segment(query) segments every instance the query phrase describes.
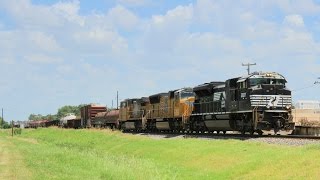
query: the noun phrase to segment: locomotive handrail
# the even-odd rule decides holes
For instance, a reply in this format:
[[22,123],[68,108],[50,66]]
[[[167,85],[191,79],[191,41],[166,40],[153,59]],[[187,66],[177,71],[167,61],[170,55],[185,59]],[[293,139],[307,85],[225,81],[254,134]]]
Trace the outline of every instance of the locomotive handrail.
[[147,117],[149,113],[150,115],[151,111],[150,109],[147,114],[146,112],[145,116],[144,113],[146,111],[143,111],[142,116],[141,120],[142,118],[142,129],[145,129],[146,128],[147,120],[146,115]]

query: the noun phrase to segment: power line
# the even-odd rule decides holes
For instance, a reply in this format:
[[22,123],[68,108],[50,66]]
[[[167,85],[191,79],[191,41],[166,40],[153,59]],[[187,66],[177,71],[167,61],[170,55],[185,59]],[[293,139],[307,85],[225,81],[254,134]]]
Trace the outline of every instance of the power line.
[[253,66],[257,64],[255,63],[248,63],[246,64],[242,63],[242,66],[247,66],[248,76],[250,73],[250,66]]
[[[292,90],[292,92],[294,92],[302,90],[311,88],[319,84],[320,84],[320,81],[315,81],[314,84],[313,84],[309,86],[298,89]],[[320,79],[320,78],[319,77],[319,79]]]
[[302,88],[293,90],[291,91],[293,92],[302,91],[300,90],[308,89],[316,85],[314,83],[313,85]]

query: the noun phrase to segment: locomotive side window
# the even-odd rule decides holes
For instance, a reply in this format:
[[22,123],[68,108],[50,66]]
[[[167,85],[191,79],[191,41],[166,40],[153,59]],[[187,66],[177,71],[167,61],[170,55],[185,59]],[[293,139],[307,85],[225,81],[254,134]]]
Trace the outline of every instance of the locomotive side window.
[[189,92],[183,91],[181,93],[181,99],[190,97],[194,97],[194,93],[193,92]]
[[122,102],[121,105],[122,108],[126,107],[126,102]]
[[247,82],[245,80],[244,82],[240,82],[239,84],[239,88],[242,89],[248,88],[247,87]]
[[176,101],[180,99],[180,92],[176,92],[174,96],[175,96],[175,99]]

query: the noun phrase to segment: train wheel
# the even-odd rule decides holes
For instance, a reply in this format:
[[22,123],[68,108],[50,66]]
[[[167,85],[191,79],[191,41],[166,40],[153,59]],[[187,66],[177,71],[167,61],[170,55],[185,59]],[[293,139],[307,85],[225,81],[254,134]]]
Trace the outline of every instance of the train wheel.
[[254,134],[254,130],[250,130],[250,135],[253,135]]
[[260,137],[263,133],[263,131],[262,130],[258,130],[257,132]]

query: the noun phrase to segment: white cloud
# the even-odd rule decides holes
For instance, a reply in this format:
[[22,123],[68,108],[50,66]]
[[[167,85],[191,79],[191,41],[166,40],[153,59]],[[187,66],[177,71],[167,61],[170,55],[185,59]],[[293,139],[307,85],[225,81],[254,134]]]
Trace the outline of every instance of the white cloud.
[[152,17],[152,24],[157,27],[161,28],[161,27],[165,28],[169,28],[169,26],[176,27],[180,25],[187,25],[192,20],[193,16],[193,6],[194,5],[190,4],[187,6],[178,6],[175,8],[171,10],[167,11],[168,12],[164,15],[156,15]]
[[216,17],[219,16],[220,13],[218,12],[222,9],[221,8],[215,1],[209,0],[197,0],[195,7],[196,15],[198,20],[203,23],[208,24],[212,24],[215,19],[216,21]]
[[33,55],[28,55],[24,56],[24,59],[28,62],[33,63],[50,64],[55,63],[59,63],[63,62],[63,59],[61,58],[54,57],[42,54],[31,54]]
[[11,55],[3,55],[1,56],[0,57],[0,63],[3,64],[7,64],[11,65],[15,64],[15,58]]
[[233,54],[237,53],[240,54],[243,50],[243,48],[240,41],[237,39],[230,38],[222,35],[217,35],[213,33],[187,33],[180,37],[176,44],[174,44],[175,49],[180,54],[188,52],[192,52],[193,55],[196,55],[200,57],[203,56],[210,56],[210,57],[219,55],[233,53]]
[[265,3],[274,5],[282,9],[285,13],[296,14],[296,13],[299,14],[307,15],[318,14],[320,11],[320,7],[319,3],[315,3],[317,2],[313,0],[301,0],[303,1],[297,0],[294,1],[290,0],[280,0],[282,1],[276,0],[269,0],[265,2]]
[[143,6],[149,3],[150,0],[117,0],[118,3],[129,6]]
[[35,28],[52,27],[61,26],[62,24],[62,20],[51,11],[51,7],[48,6],[36,5],[31,4],[30,0],[13,0],[11,1],[1,1],[0,3],[0,7],[6,11],[14,17],[18,22],[18,26],[26,28]]
[[54,12],[59,15],[60,15],[65,18],[71,22],[73,22],[79,24],[80,26],[84,26],[85,20],[84,22],[84,18],[78,15],[78,12],[80,8],[80,1],[78,0],[74,0],[71,2],[58,2],[58,3],[53,5],[52,7],[53,11]]
[[125,52],[128,47],[128,45],[125,39],[120,36],[117,32],[110,30],[99,28],[94,28],[92,29],[87,31],[77,32],[73,35],[74,40],[79,44],[84,46],[87,47],[89,46],[90,50],[96,49],[100,51],[104,49],[105,53],[109,50],[113,51],[114,53],[121,52]]
[[59,45],[54,37],[55,36],[45,34],[44,32],[31,32],[30,34],[29,32],[29,37],[28,37],[33,45],[37,46],[36,47],[45,51],[49,51],[50,52],[54,51],[58,51],[62,49]]
[[180,35],[188,31],[188,26],[192,23],[193,15],[193,6],[194,5],[190,4],[186,6],[178,6],[172,10],[168,10],[165,15],[154,15],[146,24],[146,28],[142,30],[143,38],[143,51],[147,51],[152,52],[156,51],[161,52],[168,52],[172,51],[174,45],[176,40],[178,39]]
[[139,22],[139,20],[137,16],[124,7],[118,5],[110,10],[107,15],[115,25],[130,31],[131,30],[138,28],[136,27]]
[[17,32],[13,31],[9,31],[7,30],[5,31],[0,31],[0,52],[2,51],[7,52],[12,50],[16,47],[16,43],[18,43],[17,40],[17,34],[18,36]]
[[304,21],[302,16],[297,14],[292,14],[294,15],[289,15],[285,16],[284,21],[284,23],[290,25],[298,27],[303,27],[304,25]]

